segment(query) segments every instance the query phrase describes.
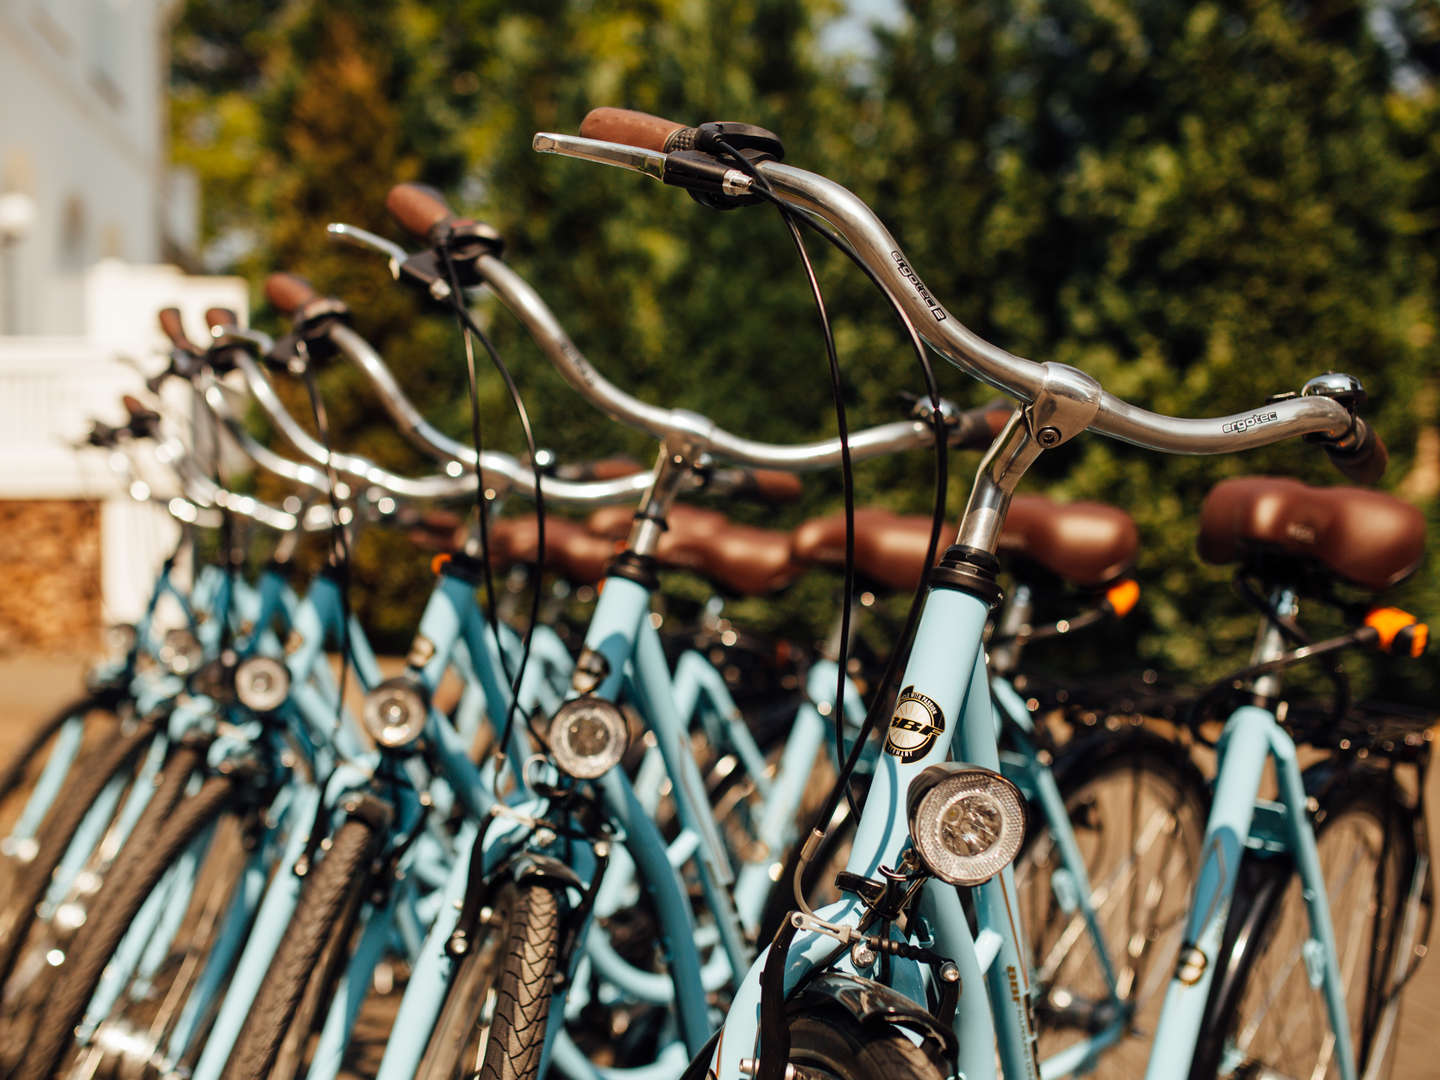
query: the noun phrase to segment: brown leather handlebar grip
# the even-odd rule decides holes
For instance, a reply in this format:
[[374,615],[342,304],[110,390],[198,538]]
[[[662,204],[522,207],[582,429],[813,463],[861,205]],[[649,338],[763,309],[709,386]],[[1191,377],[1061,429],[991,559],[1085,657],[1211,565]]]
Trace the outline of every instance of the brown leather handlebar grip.
[[688,130],[686,125],[636,110],[608,107],[601,107],[590,110],[580,125],[579,134],[583,137],[668,153],[667,142],[676,132]]
[[229,308],[213,307],[207,309],[204,316],[207,326],[212,329],[234,327],[238,325],[238,318],[235,312]]
[[633,475],[644,470],[644,466],[633,459],[626,457],[615,457],[596,461],[580,467],[586,480],[601,481],[621,478]]
[[1013,404],[1007,401],[998,400],[982,407],[984,411],[983,415],[992,437],[998,437],[1008,422],[1014,410]]
[[310,302],[318,298],[319,294],[308,281],[296,275],[277,271],[267,277],[264,290],[267,301],[284,315],[294,315]]
[[798,501],[803,493],[803,484],[799,477],[792,473],[775,470],[755,468],[747,470],[743,492],[768,503],[779,503]]
[[160,311],[158,317],[160,327],[162,331],[175,347],[191,352],[197,351],[196,347],[188,338],[184,330],[179,308],[169,307]]
[[391,188],[386,198],[386,208],[398,224],[407,231],[419,238],[428,238],[435,227],[453,219],[454,215],[439,192],[429,186],[413,183],[402,183]]

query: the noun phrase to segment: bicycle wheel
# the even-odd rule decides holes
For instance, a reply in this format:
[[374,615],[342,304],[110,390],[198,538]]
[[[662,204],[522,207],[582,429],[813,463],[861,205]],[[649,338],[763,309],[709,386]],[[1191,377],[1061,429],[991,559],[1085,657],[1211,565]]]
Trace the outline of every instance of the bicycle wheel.
[[496,891],[485,936],[456,965],[444,1006],[424,1053],[416,1078],[431,1080],[480,1077],[484,1080],[532,1080],[538,1073],[559,956],[561,903],[556,887],[540,882],[506,882]]
[[144,749],[158,733],[154,725],[143,724],[77,761],[68,788],[51,808],[36,833],[33,856],[28,863],[13,864],[9,869],[12,879],[5,893],[4,907],[0,911],[0,989],[5,986],[28,938],[41,901],[50,887],[52,876],[89,810],[104,788],[119,774],[132,768]]
[[[1016,882],[1032,957],[1040,1061],[1123,1019],[1125,1033],[1104,1051],[1092,1075],[1125,1078],[1144,1075],[1151,1033],[1178,954],[1192,885],[1198,869],[1208,808],[1207,790],[1200,772],[1180,745],[1143,729],[1079,739],[1062,750],[1054,771],[1090,887],[1089,900],[1102,940],[1092,934],[1077,895],[1066,896],[1064,866],[1054,832],[1032,805],[1031,834],[1016,864]],[[1108,954],[1115,977],[1114,996],[1099,957],[1102,946]]]
[[[258,830],[258,823],[235,815],[222,816],[196,873],[181,922],[169,940],[164,957],[147,970],[131,972],[130,981],[87,1046],[80,1051],[74,1068],[63,1069],[65,1075],[93,1076],[101,1080],[148,1080],[165,1074],[165,1052],[193,992],[204,977],[214,949],[227,932],[227,921],[240,895],[250,861],[250,840]],[[191,1049],[199,1046],[218,1003],[212,1003],[200,1022],[200,1033],[190,1040]]]
[[74,1037],[74,1030],[92,996],[104,970],[139,909],[173,863],[203,829],[215,821],[233,801],[236,781],[226,775],[208,778],[197,792],[178,806],[159,830],[143,835],[138,827],[126,849],[135,853],[123,868],[118,862],[93,904],[94,916],[81,927],[51,990],[45,999],[28,1045],[21,1039],[12,1043],[17,1050],[23,1049],[23,1058],[17,1062],[9,1080],[42,1080],[50,1075]]
[[923,1045],[918,1046],[905,1034],[888,1024],[861,1025],[848,1014],[837,1010],[823,1010],[816,1014],[791,1016],[789,1026],[790,1045],[789,1062],[794,1066],[841,1080],[895,1080],[902,1077],[923,1080],[948,1076],[949,1068]]
[[312,977],[321,967],[321,954],[332,939],[344,913],[365,886],[377,837],[376,826],[360,817],[347,818],[333,836],[328,852],[311,874],[293,918],[283,936],[232,1051],[222,1076],[227,1080],[245,1080],[270,1074]]
[[[1324,994],[1310,985],[1305,952],[1310,927],[1300,877],[1288,860],[1276,866],[1254,865],[1243,875],[1227,927],[1224,978],[1218,973],[1191,1078],[1253,1076],[1265,1068],[1273,1075],[1313,1080],[1340,1076]],[[1325,795],[1322,812],[1316,815],[1318,849],[1334,930],[1351,1037],[1360,1071],[1367,1071],[1371,1034],[1365,1021],[1378,994],[1388,986],[1396,932],[1413,864],[1414,813],[1402,803],[1385,773],[1368,770],[1355,772]],[[1386,1060],[1380,1070],[1368,1076],[1385,1077],[1390,1067]],[[1393,1047],[1377,1048],[1383,1056]]]
[[[24,791],[44,763],[46,749],[68,721],[78,720],[87,728],[100,728],[118,727],[120,721],[114,710],[117,703],[115,695],[99,694],[86,697],[62,707],[35,726],[0,767],[0,808],[16,792]],[[0,817],[8,829],[8,817]],[[101,716],[105,720],[95,723]]]

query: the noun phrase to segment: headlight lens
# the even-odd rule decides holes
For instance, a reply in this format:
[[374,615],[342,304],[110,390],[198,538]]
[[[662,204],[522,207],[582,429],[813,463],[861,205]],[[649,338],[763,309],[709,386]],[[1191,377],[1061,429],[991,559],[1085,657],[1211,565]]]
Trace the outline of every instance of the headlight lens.
[[185,628],[172,628],[164,634],[158,653],[158,658],[171,673],[180,676],[188,676],[197,670],[203,658],[203,651],[198,640],[192,632]]
[[390,749],[404,748],[418,740],[423,733],[428,713],[428,703],[421,687],[410,679],[400,677],[382,682],[365,697],[362,715],[365,728],[378,745]]
[[104,632],[104,647],[109,657],[118,660],[123,660],[134,647],[137,639],[137,628],[131,623],[118,623],[107,626]]
[[978,885],[988,880],[1013,861],[1019,851],[1027,826],[1024,800],[1015,784],[989,769],[957,763],[931,765],[912,780],[908,790],[907,803],[910,833],[917,852],[935,877],[955,885]]
[[269,713],[279,708],[287,698],[290,684],[288,669],[277,658],[257,656],[248,658],[237,667],[235,674],[235,688],[236,696],[242,705],[258,713]]
[[628,728],[624,715],[617,705],[589,695],[567,702],[558,709],[551,721],[547,737],[556,763],[566,773],[578,779],[586,780],[599,778],[621,760],[628,744]]

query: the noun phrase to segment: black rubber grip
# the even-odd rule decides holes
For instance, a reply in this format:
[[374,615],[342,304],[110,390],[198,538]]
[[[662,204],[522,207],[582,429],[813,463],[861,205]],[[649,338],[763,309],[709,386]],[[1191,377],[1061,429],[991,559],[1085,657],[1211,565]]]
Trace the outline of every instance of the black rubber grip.
[[1357,484],[1370,485],[1377,483],[1384,474],[1388,464],[1388,451],[1377,431],[1357,416],[1352,434],[1353,441],[1349,447],[1326,445],[1326,451],[1335,467],[1348,479]]

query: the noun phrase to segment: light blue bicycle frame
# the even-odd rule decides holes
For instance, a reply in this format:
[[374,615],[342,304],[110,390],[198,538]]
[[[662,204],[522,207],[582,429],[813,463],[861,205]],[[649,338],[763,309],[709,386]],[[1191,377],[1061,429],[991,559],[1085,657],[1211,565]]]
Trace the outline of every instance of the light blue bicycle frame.
[[[938,704],[944,726],[920,757],[907,762],[889,754],[881,755],[861,816],[847,870],[872,878],[881,866],[897,866],[910,839],[903,807],[909,782],[929,765],[948,760],[953,742],[957,759],[999,771],[995,719],[981,643],[989,609],[981,598],[950,588],[932,588],[928,593],[902,683]],[[1028,958],[1020,925],[1012,872],[1009,868],[976,890],[979,935],[973,938],[955,890],[939,882],[928,882],[919,904],[925,929],[919,936],[959,967],[962,988],[955,1018],[960,1072],[969,1080],[995,1077],[996,1047],[1006,1077],[1038,1077],[1031,1018]],[[731,1007],[711,1066],[722,1080],[737,1080],[747,1074],[740,1063],[757,1059],[760,977],[768,950],[753,965]],[[817,963],[836,951],[836,938],[815,931],[800,930],[789,948],[784,980],[787,994]],[[913,961],[891,961],[891,986],[926,1008],[929,973]],[[846,898],[815,912],[825,922],[854,927],[866,912],[857,898]],[[857,971],[846,954],[835,968],[870,979],[874,971]]]
[[[1313,986],[1322,991],[1334,1041],[1334,1060],[1342,1080],[1357,1080],[1358,1075],[1328,897],[1295,744],[1270,710],[1249,704],[1236,710],[1227,721],[1218,747],[1219,757],[1212,807],[1205,834],[1200,873],[1192,899],[1176,974],[1168,988],[1146,1074],[1147,1080],[1169,1080],[1189,1073],[1215,972],[1222,959],[1221,946],[1242,860],[1247,850],[1290,855],[1299,874],[1311,929],[1304,956]],[[1262,775],[1267,759],[1274,763],[1279,799],[1273,803],[1258,798]],[[1293,608],[1294,595],[1282,592],[1277,608],[1286,612]],[[1258,660],[1271,659],[1264,644],[1256,653]],[[1267,647],[1278,649],[1278,639]]]

